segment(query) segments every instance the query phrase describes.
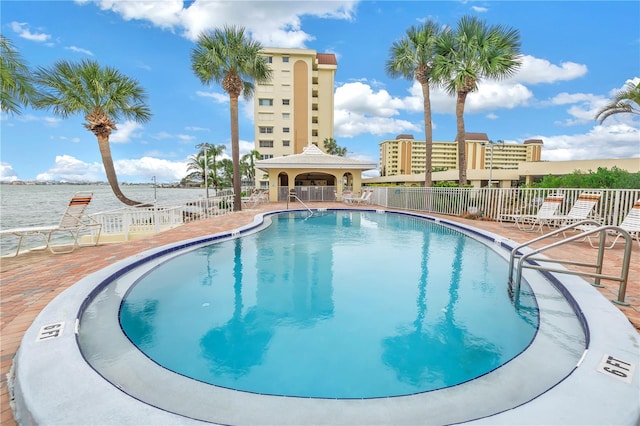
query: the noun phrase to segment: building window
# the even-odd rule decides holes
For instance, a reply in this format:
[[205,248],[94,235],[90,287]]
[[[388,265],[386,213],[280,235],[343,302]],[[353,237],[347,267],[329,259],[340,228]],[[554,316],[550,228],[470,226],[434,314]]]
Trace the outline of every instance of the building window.
[[285,147],[289,147],[290,145],[290,140],[283,140],[282,142],[282,146]]
[[283,127],[283,133],[289,133],[290,129],[289,127]]
[[282,113],[282,119],[285,120],[289,120],[290,118],[290,113]]
[[273,148],[273,140],[260,140],[259,143],[259,147],[262,148]]
[[289,61],[289,57],[287,56],[283,56],[282,61],[284,63],[288,63]]
[[267,63],[272,63],[273,61],[273,57],[271,56],[266,56],[265,59]]
[[259,101],[259,105],[262,106],[273,106],[273,99],[264,98],[260,98]]
[[259,128],[259,133],[264,134],[272,134],[273,132],[273,127],[261,126]]
[[286,105],[286,106],[290,105],[290,100],[288,99],[282,99],[282,105]]
[[258,120],[263,121],[274,121],[274,114],[272,113],[259,113],[258,116]]
[[263,160],[273,158],[273,155],[267,154],[261,154],[261,160]]

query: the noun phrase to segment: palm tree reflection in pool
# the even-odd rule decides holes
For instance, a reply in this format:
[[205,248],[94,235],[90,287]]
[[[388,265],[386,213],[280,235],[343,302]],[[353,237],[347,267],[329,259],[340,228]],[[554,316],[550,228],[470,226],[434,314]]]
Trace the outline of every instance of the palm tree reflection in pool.
[[[495,347],[483,339],[469,334],[467,330],[456,325],[454,315],[459,297],[458,293],[463,263],[463,254],[466,238],[462,235],[458,236],[455,249],[455,254],[451,267],[451,278],[449,286],[449,302],[438,322],[428,328],[423,325],[426,313],[427,286],[429,273],[430,233],[425,231],[422,249],[421,271],[417,303],[417,317],[412,327],[401,328],[410,331],[384,339],[383,344],[384,348],[383,361],[395,370],[399,380],[417,387],[424,387],[424,383],[433,383],[431,389],[445,387],[460,383],[459,377],[477,377],[482,371],[477,374],[467,372],[462,376],[458,369],[442,368],[443,364],[456,366],[465,370],[472,369],[476,366],[499,365],[499,354]],[[446,283],[430,283],[430,285],[443,285]],[[452,362],[443,360],[449,360],[455,358]]]
[[248,373],[252,366],[261,364],[263,356],[273,334],[270,324],[258,310],[255,305],[243,315],[242,284],[243,273],[242,268],[242,238],[235,239],[233,276],[234,280],[234,310],[231,319],[220,327],[213,328],[202,337],[200,344],[204,355],[210,362],[210,367],[215,375],[229,374],[236,378],[240,377]]

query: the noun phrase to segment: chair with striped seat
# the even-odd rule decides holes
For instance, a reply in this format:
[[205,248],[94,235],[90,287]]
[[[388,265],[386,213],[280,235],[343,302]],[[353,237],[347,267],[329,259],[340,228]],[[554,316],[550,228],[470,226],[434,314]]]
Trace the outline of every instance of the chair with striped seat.
[[[618,226],[621,229],[627,232],[631,237],[637,241],[640,247],[640,199],[638,199],[623,220]],[[614,237],[610,245],[604,248],[610,249],[614,247],[616,243],[623,235],[623,233],[614,230],[610,230],[607,234]],[[587,231],[597,228],[593,225],[577,226],[578,230]],[[588,235],[587,238],[591,247],[597,248],[599,243],[592,241],[593,235]]]
[[[80,244],[79,240],[82,232],[90,230],[93,243],[97,246],[102,226],[102,224],[86,214],[86,210],[92,199],[93,192],[82,191],[74,194],[69,203],[58,225],[7,229],[0,231],[0,236],[12,235],[18,238],[16,250],[14,256],[19,254],[25,238],[34,236],[43,238],[44,247],[38,248],[32,248],[32,250],[43,249],[49,249],[50,252],[56,254],[73,252]],[[51,243],[54,235],[60,233],[69,234],[73,240],[73,242],[70,249],[54,249]]]
[[538,210],[535,214],[507,214],[501,215],[501,220],[508,219],[513,219],[519,230],[532,232],[535,231],[542,231],[544,225],[549,225],[550,221],[555,215],[559,209],[564,199],[564,194],[551,194],[546,197]]

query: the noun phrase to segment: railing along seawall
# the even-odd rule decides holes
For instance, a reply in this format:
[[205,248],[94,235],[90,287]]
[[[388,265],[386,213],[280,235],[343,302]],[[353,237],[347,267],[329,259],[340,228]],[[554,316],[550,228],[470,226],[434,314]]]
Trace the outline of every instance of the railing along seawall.
[[430,188],[408,187],[370,187],[374,192],[371,199],[373,204],[389,208],[394,208],[457,216],[470,215],[498,221],[502,220],[502,215],[511,214],[535,214],[547,195],[552,194],[563,194],[564,200],[558,213],[566,215],[581,193],[599,193],[601,197],[594,211],[594,218],[604,225],[617,226],[629,212],[636,200],[640,199],[640,189],[599,189],[577,188],[446,188],[434,187]]
[[233,194],[229,194],[207,198],[202,198],[187,202],[183,205],[171,206],[154,205],[149,207],[130,207],[97,213],[90,215],[102,225],[101,235],[107,238],[117,236],[119,240],[127,240],[136,235],[145,235],[159,232],[179,226],[187,222],[228,214],[233,210]]

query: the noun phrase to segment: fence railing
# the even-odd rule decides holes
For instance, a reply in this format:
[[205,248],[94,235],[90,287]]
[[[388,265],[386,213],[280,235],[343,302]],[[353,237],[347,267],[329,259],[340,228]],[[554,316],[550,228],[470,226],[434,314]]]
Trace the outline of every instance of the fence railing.
[[[601,198],[594,210],[593,217],[603,225],[619,225],[631,208],[636,200],[640,199],[640,189],[627,190],[605,189],[576,189],[504,188],[423,188],[369,187],[372,191],[371,204],[392,208],[456,216],[468,216],[501,221],[504,215],[523,214],[535,214],[546,196],[550,194],[564,194],[564,200],[557,214],[566,214],[582,192],[601,193]],[[226,214],[233,211],[233,192],[225,191],[207,199],[202,198],[188,202],[180,206],[155,206],[144,208],[125,208],[91,215],[103,225],[102,236],[118,234],[126,240],[136,234],[144,234],[155,233],[181,225],[187,222]],[[335,188],[331,186],[297,186],[291,188],[300,201],[335,201]],[[279,201],[286,201],[289,194],[289,187],[279,187]]]
[[281,186],[278,190],[278,201],[286,201],[290,193],[290,187],[298,199],[304,202],[309,201],[334,201],[336,198],[336,186],[294,186],[296,187]]
[[128,240],[137,235],[143,235],[155,233],[176,227],[188,222],[226,214],[233,211],[233,193],[207,198],[202,198],[184,203],[178,206],[162,206],[156,205],[148,207],[130,207],[97,213],[90,215],[102,225],[102,239],[118,236],[118,239]]
[[369,187],[374,190],[370,203],[385,207],[459,216],[470,215],[500,222],[506,214],[535,214],[547,195],[552,194],[564,194],[564,200],[557,214],[566,214],[575,202],[580,194],[584,192],[601,194],[601,198],[594,210],[593,217],[603,225],[619,225],[631,208],[636,200],[640,199],[640,189],[580,189],[556,188],[552,189],[530,188],[408,188],[389,187]]

